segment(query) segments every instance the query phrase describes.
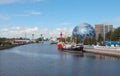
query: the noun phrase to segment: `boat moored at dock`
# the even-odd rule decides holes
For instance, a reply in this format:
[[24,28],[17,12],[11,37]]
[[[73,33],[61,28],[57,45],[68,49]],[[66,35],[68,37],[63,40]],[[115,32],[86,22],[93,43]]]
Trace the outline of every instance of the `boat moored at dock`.
[[83,51],[84,46],[81,44],[74,45],[70,44],[63,44],[62,50],[63,48],[63,50],[67,50],[78,51]]
[[71,42],[67,43],[62,42],[62,33],[60,33],[60,40],[59,41],[61,42],[58,42],[57,47],[59,49],[64,51],[68,50],[66,51],[83,51],[84,46],[82,45],[84,44],[76,44],[75,42]]

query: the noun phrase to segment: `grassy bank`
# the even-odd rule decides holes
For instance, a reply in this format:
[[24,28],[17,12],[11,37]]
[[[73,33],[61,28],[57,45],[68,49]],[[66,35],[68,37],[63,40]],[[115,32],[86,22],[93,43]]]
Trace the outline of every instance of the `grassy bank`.
[[2,50],[12,48],[17,46],[19,45],[9,45],[7,46],[0,46],[0,50]]
[[5,49],[9,49],[17,46],[24,45],[26,44],[18,44],[20,45],[16,44],[18,45],[10,45],[4,46],[0,46],[0,51],[4,50]]

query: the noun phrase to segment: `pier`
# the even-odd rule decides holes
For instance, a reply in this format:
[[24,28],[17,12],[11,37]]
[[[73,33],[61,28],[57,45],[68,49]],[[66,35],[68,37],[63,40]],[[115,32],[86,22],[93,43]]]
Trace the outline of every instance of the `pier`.
[[84,51],[87,52],[100,54],[107,55],[111,56],[120,57],[120,48],[107,48],[103,46],[99,48],[95,48],[92,46],[85,46]]

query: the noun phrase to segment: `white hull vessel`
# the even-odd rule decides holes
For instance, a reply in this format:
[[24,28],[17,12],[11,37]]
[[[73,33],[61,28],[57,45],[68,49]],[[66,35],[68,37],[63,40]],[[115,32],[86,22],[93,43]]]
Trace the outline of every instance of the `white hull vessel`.
[[63,50],[70,50],[79,51],[83,51],[83,47],[84,49],[83,45],[77,45],[67,44],[63,44]]
[[57,44],[58,42],[59,41],[55,38],[51,38],[50,40],[50,44]]

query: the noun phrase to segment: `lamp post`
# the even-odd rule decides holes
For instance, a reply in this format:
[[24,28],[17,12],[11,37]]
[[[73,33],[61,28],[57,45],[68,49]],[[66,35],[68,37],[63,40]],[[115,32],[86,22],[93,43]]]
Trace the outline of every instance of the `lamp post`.
[[105,37],[106,31],[105,33],[106,29],[105,31],[105,25],[103,25],[104,37],[104,44],[105,42]]
[[60,34],[60,42],[62,42],[62,31]]
[[41,41],[43,41],[42,35],[44,34],[41,34]]
[[41,36],[42,38],[42,33]]
[[27,37],[27,35],[25,31],[25,40]]
[[32,41],[34,41],[34,34],[32,34]]

